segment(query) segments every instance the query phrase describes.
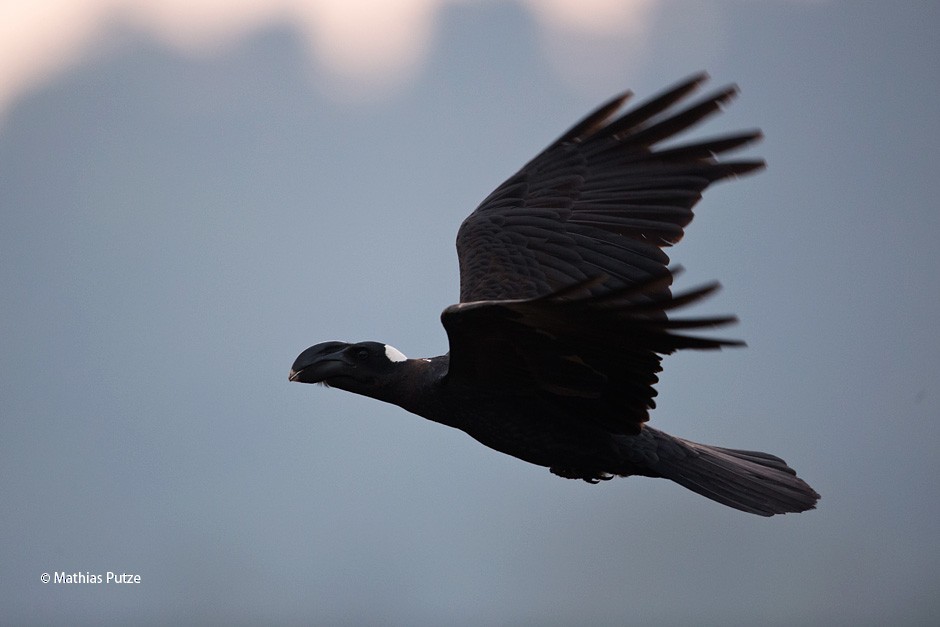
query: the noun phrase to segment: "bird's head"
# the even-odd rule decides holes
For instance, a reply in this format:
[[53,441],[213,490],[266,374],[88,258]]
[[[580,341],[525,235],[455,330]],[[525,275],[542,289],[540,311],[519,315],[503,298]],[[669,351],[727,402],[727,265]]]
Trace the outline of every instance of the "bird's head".
[[352,344],[334,341],[317,344],[305,350],[297,357],[290,370],[289,380],[304,383],[322,383],[329,386],[360,393],[367,389],[378,385],[392,374],[401,363],[406,361],[406,356],[393,347],[379,342],[363,342]]

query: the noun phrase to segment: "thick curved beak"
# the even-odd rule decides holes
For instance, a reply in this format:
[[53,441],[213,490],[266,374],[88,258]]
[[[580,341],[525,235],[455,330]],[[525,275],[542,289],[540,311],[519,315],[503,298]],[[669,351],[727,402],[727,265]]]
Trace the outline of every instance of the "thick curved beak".
[[341,342],[326,342],[308,348],[299,355],[292,366],[289,375],[289,381],[307,383],[319,383],[331,377],[342,375],[346,372],[348,365],[343,358],[342,350],[349,345]]

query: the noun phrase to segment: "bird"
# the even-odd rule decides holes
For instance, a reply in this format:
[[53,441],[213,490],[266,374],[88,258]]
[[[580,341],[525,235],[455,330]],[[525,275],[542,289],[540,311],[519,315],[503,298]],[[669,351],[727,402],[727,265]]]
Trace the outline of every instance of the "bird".
[[463,431],[485,446],[550,470],[554,475],[595,484],[616,477],[641,476],[668,479],[711,500],[741,511],[764,516],[813,510],[820,496],[782,459],[768,453],[706,445],[673,436],[648,425],[663,357],[681,349],[717,349],[744,344],[740,341],[702,337],[695,332],[736,322],[735,316],[673,317],[674,312],[714,293],[717,282],[674,294],[671,285],[680,268],[671,266],[664,249],[680,241],[704,190],[713,183],[756,172],[765,166],[763,159],[719,159],[762,138],[760,130],[743,131],[693,142],[662,144],[722,110],[738,93],[733,84],[691,101],[709,75],[701,71],[631,108],[623,108],[632,95],[628,90],[606,102],[560,136],[489,195],[460,225],[456,240],[460,274],[459,301],[440,314],[450,347],[445,355],[410,360],[400,350],[382,342],[323,342],[301,352],[290,369],[289,380],[344,390],[398,406],[423,418]]

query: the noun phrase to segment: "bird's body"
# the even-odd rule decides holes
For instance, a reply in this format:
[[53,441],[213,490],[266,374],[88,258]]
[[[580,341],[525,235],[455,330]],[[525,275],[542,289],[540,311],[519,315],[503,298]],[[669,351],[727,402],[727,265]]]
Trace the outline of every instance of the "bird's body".
[[411,360],[392,347],[376,342],[319,344],[302,352],[292,367],[290,380],[328,385],[389,402],[428,419],[460,429],[488,447],[550,469],[559,476],[595,482],[617,476],[665,477],[725,505],[763,515],[812,509],[819,496],[779,458],[764,453],[719,448],[685,441],[647,426],[662,356],[682,348],[713,349],[741,343],[682,334],[682,330],[719,326],[734,320],[730,317],[675,319],[669,312],[711,294],[715,284],[676,296],[669,290],[673,276],[662,248],[679,241],[703,190],[712,182],[761,168],[761,160],[718,161],[715,156],[759,139],[757,131],[659,150],[654,146],[718,110],[735,92],[730,87],[676,113],[669,110],[705,79],[700,75],[615,118],[625,96],[614,99],[577,124],[490,195],[463,223],[456,238],[461,272],[461,300],[441,314],[451,347],[447,355]]

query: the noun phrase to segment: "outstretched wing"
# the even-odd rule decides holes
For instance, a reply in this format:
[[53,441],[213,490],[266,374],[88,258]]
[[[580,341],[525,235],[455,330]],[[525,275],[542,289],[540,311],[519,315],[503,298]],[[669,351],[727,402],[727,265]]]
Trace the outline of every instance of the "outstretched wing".
[[712,327],[732,322],[734,317],[714,317],[691,319],[668,319],[663,313],[705,297],[717,288],[716,283],[675,297],[668,294],[671,273],[633,286],[591,295],[592,280],[546,296],[522,300],[475,301],[450,306],[441,315],[451,345],[447,383],[492,393],[539,399],[532,407],[551,407],[553,415],[591,423],[613,433],[636,434],[648,419],[648,410],[655,407],[653,385],[657,382],[661,356],[683,348],[712,349],[741,342],[683,335],[679,330]]
[[[696,103],[677,110],[674,106],[708,78],[703,73],[675,86],[646,103],[614,117],[630,94],[617,96],[578,123],[494,191],[462,224],[456,237],[460,269],[460,302],[537,298],[595,277],[606,277],[591,288],[595,292],[618,290],[667,273],[668,256],[661,249],[679,241],[703,190],[714,181],[762,168],[762,160],[717,161],[716,156],[759,139],[761,133],[754,131],[668,148],[656,146],[716,112],[737,93],[735,87],[726,87]],[[643,292],[642,297],[668,296],[668,282],[655,293]]]

